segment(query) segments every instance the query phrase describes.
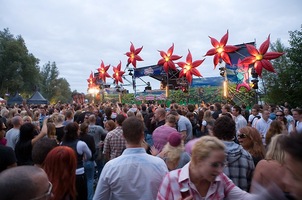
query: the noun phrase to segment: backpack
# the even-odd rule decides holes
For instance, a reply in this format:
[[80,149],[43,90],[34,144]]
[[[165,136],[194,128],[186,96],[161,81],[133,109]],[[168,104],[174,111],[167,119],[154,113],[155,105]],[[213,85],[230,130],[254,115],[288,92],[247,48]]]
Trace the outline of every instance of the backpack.
[[258,120],[262,117],[258,116],[256,116],[252,119],[251,124],[252,125],[255,118],[259,119]]

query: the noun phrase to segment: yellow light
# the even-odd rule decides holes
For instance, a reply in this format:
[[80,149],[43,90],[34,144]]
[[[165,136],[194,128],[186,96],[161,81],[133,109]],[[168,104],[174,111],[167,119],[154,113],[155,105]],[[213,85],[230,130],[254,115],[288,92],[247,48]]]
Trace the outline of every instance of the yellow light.
[[222,53],[224,51],[223,47],[218,47],[217,50],[218,53]]
[[227,81],[224,81],[223,84],[223,96],[226,97],[227,97]]
[[262,60],[263,56],[260,54],[259,53],[256,57],[256,60],[259,60],[257,61]]
[[134,59],[135,56],[133,52],[131,55],[131,59]]
[[167,56],[164,57],[166,58],[164,58],[166,62],[170,60],[171,59]]

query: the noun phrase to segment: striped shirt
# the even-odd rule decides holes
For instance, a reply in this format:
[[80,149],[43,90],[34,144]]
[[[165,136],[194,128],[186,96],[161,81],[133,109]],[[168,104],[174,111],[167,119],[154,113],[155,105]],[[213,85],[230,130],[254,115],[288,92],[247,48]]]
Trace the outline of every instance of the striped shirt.
[[194,200],[199,200],[203,199],[208,200],[208,199],[215,200],[226,199],[224,198],[233,199],[248,199],[252,198],[252,195],[244,191],[239,188],[223,173],[219,174],[216,178],[214,182],[212,182],[207,193],[205,197],[202,197],[196,188],[194,184],[190,181],[189,174],[189,168],[190,162],[183,167],[183,168],[172,171],[167,174],[163,180],[159,189],[157,196],[157,200],[167,200],[182,199],[180,191],[183,187],[189,188],[191,194]]

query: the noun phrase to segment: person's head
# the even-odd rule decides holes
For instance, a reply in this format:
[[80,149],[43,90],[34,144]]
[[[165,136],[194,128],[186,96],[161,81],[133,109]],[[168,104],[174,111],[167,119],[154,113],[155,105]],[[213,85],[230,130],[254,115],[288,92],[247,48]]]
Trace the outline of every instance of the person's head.
[[127,120],[126,118],[122,124],[123,135],[128,145],[140,145],[142,141],[144,138],[144,126],[143,121],[140,120],[135,117],[128,117]]
[[175,110],[171,110],[169,113],[169,115],[171,115],[175,116],[176,120],[176,124],[177,123],[180,117],[179,113]]
[[266,109],[267,110],[263,110],[262,114],[262,118],[266,121],[268,120],[270,115],[270,111]]
[[277,120],[285,124],[287,124],[287,120],[283,111],[279,110],[277,111],[276,112],[276,120]]
[[266,145],[269,145],[270,142],[272,137],[275,135],[282,134],[283,130],[283,123],[281,121],[277,120],[273,120],[270,125],[265,137],[265,141]]
[[112,112],[112,108],[108,106],[109,107],[106,107],[104,111],[105,115],[107,118],[111,118]]
[[81,124],[79,128],[80,130],[80,135],[84,135],[88,133],[88,123],[85,123],[85,122]]
[[234,120],[226,116],[222,116],[222,117],[217,118],[214,125],[213,130],[213,134],[219,139],[229,141],[233,140],[236,134],[236,128]]
[[227,105],[223,105],[222,108],[222,113],[230,113],[231,111],[231,107],[230,106],[226,104]]
[[135,116],[137,116],[135,117],[141,120],[144,121],[144,119],[142,113],[139,111],[138,111]]
[[217,102],[215,103],[214,104],[214,109],[219,111],[220,109],[221,111],[221,104]]
[[50,199],[52,195],[52,185],[43,169],[35,166],[17,166],[19,167],[14,167],[6,170],[0,173],[0,192],[2,200],[13,200],[34,199]]
[[240,115],[241,113],[241,107],[237,105],[236,105],[234,106],[233,106],[232,110],[232,114],[236,117]]
[[57,146],[58,146],[56,141],[46,137],[44,137],[36,142],[32,149],[32,159],[34,164],[38,166],[41,166],[45,159],[47,155],[50,151],[51,150]]
[[12,124],[14,128],[20,128],[20,127],[23,123],[23,119],[19,116],[14,116],[11,121]]
[[[192,170],[192,172],[193,176],[196,176],[201,177],[206,180],[210,182],[213,182],[218,175],[223,171],[223,167],[225,166],[225,146],[222,141],[221,141],[215,137],[211,136],[204,136],[197,140],[197,141],[193,146],[191,158],[190,171]],[[192,179],[194,177],[189,177]]]
[[156,121],[160,121],[165,119],[166,115],[166,112],[164,108],[157,108],[154,113],[154,117]]
[[126,118],[124,115],[120,114],[117,115],[115,121],[116,119],[116,125],[121,126],[122,126],[123,123]]
[[285,164],[284,164],[287,170],[284,179],[284,181],[288,187],[287,187],[290,193],[297,199],[298,199],[302,197],[302,170],[301,172],[302,166],[302,134],[297,134],[286,137],[282,140],[282,147],[285,152]]
[[30,123],[24,123],[20,128],[20,136],[19,141],[22,142],[28,141],[33,139],[35,135],[35,131],[36,129],[35,125],[34,125]]
[[65,113],[65,116],[66,120],[72,120],[74,117],[73,112],[71,110],[67,110]]
[[252,108],[251,113],[255,116],[257,116],[259,113],[260,109],[258,105],[254,105]]
[[61,199],[64,195],[69,194],[74,200],[76,195],[76,186],[75,188],[76,175],[77,159],[75,151],[71,148],[66,146],[59,146],[54,148],[48,153],[42,166],[48,176],[50,181],[53,183],[54,199]]
[[177,121],[176,116],[171,114],[167,114],[166,117],[165,121],[166,125],[171,126],[169,127],[174,127],[175,129]]
[[108,131],[110,131],[116,128],[116,125],[114,121],[112,120],[107,120],[104,125],[105,129]]
[[23,119],[23,123],[32,123],[32,118],[29,116],[25,116],[21,119]]
[[211,110],[206,110],[204,113],[204,117],[202,118],[206,121],[211,120],[209,119],[214,119],[212,118],[212,114]]
[[6,130],[5,132],[6,128],[5,124],[1,118],[0,119],[0,139],[3,138],[6,132]]
[[173,132],[169,135],[168,140],[168,141],[163,148],[162,153],[163,151],[168,163],[174,163],[171,165],[169,164],[167,165],[169,170],[174,170],[178,163],[181,155],[184,151],[184,144],[182,140],[181,134],[175,130],[175,132]]
[[240,129],[238,135],[238,140],[240,144],[246,150],[252,155],[256,157],[264,158],[265,149],[264,148],[261,137],[257,129],[252,127],[247,126]]
[[192,104],[189,104],[187,107],[189,112],[194,112],[195,108],[196,107]]
[[286,116],[291,114],[289,108],[284,108],[284,113]]
[[92,115],[89,115],[88,120],[89,123],[91,124],[95,124],[96,122],[96,116],[94,114],[90,114]]
[[56,137],[56,128],[54,123],[48,122],[47,125],[47,137],[52,139],[56,139],[57,135]]
[[302,109],[293,109],[292,112],[294,120],[298,121],[302,119]]
[[270,160],[275,160],[279,162],[280,164],[284,164],[285,152],[281,145],[283,140],[288,136],[283,134],[279,134],[272,137],[270,144],[268,145],[268,149],[266,154],[265,159]]
[[55,125],[59,125],[63,123],[65,119],[65,116],[61,114],[57,113],[53,113],[55,114],[52,114],[51,118],[55,124]]
[[77,139],[78,137],[79,126],[78,123],[74,122],[67,124],[64,129],[65,133],[63,137],[63,141],[72,141]]

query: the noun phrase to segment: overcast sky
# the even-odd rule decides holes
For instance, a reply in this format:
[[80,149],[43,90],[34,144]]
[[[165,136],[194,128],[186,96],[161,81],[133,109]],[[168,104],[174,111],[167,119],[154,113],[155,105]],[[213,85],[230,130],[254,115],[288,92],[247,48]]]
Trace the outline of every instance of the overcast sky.
[[[302,0],[281,1],[271,0],[154,0],[117,0],[113,1],[95,0],[32,0],[28,1],[14,0],[0,0],[0,29],[9,28],[12,34],[22,36],[30,53],[40,60],[40,68],[49,61],[56,62],[61,77],[66,78],[72,90],[87,93],[87,79],[91,71],[96,72],[102,59],[106,65],[116,66],[121,61],[123,70],[127,61],[125,54],[129,49],[131,41],[136,48],[143,46],[143,49],[139,55],[145,60],[137,63],[137,68],[155,64],[161,59],[157,50],[166,50],[174,43],[174,53],[183,57],[180,61],[184,61],[189,49],[193,55],[193,60],[202,59],[204,55],[212,46],[208,35],[219,40],[229,29],[229,39],[227,44],[232,45],[255,41],[258,47],[271,33],[271,43],[281,38],[281,42],[288,46],[289,31],[300,30],[302,22]],[[219,69],[213,70],[212,57],[207,57],[204,62],[198,69],[204,77],[219,76]],[[152,88],[159,88],[159,81],[151,79]],[[112,75],[111,68],[108,74]],[[107,78],[108,83],[113,81]],[[145,78],[146,82],[151,80]]]

